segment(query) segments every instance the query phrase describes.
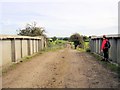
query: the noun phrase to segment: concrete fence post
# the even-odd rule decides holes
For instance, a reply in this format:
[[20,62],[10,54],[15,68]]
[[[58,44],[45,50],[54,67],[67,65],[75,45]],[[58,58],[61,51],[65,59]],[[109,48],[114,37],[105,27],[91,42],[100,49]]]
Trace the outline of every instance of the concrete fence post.
[[3,50],[2,45],[3,47],[2,40],[0,38],[0,70],[2,65],[3,60],[2,62],[3,58],[1,57],[3,57],[2,53],[3,55],[2,51],[3,52],[2,48]]
[[117,39],[117,62],[120,66],[120,39]]
[[22,39],[20,39],[20,41],[21,47],[20,45],[21,51],[21,59],[23,57],[22,52]]
[[28,48],[28,55],[31,55],[31,51],[30,44],[30,39],[27,40]]
[[32,53],[34,54],[34,38],[32,41],[32,50],[33,48],[32,52],[33,51]]
[[12,58],[12,62],[15,62],[16,61],[15,48],[15,39],[11,39],[11,50],[12,54],[11,52],[12,56],[11,54]]

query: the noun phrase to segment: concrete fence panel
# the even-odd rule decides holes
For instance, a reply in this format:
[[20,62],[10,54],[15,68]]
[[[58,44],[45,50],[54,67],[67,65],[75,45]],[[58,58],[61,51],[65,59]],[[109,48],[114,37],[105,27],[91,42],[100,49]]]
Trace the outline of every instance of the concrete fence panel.
[[27,40],[22,40],[22,57],[28,56],[28,45]]
[[3,65],[10,64],[12,60],[12,53],[11,44],[11,40],[5,40],[3,41],[2,42],[2,60],[3,58],[2,63]]
[[2,44],[2,40],[0,40],[0,66],[2,66],[2,60],[3,56],[1,55],[3,55],[2,50],[3,49]]
[[42,50],[42,41],[40,40],[39,39],[38,44],[39,51]]
[[29,40],[29,44],[28,49],[29,47],[29,53],[28,51],[29,55],[31,55],[33,54],[33,47],[32,40]]
[[15,60],[18,60],[22,58],[21,51],[22,53],[21,46],[22,48],[21,44],[21,40],[15,40],[15,57],[16,55]]
[[120,65],[120,39],[118,40],[117,41],[117,61]]
[[34,40],[34,53],[36,53],[36,40]]
[[109,53],[110,59],[114,61],[115,62],[117,62],[117,40],[113,38],[114,39],[110,39],[111,47]]
[[[112,61],[112,62],[120,64],[120,35],[108,35],[106,36],[109,41],[111,45],[111,46],[109,50],[109,59],[113,60]],[[100,50],[102,43],[102,36],[93,36],[95,37],[91,37],[90,42],[90,46],[91,52],[98,54],[102,56],[103,55],[100,51]]]
[[15,35],[17,36],[9,35],[0,35],[0,52],[1,50],[0,57],[1,59],[0,66],[9,65],[7,64],[12,64],[14,62],[19,62],[20,59],[29,55],[31,55],[38,52],[43,49],[44,49],[44,46],[46,46],[44,42],[45,42],[42,36],[40,37],[33,37],[23,36],[19,36]]

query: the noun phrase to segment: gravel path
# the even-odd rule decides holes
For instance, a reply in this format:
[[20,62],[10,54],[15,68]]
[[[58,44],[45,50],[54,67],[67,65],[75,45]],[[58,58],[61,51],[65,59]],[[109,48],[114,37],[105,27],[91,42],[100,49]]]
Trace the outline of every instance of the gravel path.
[[2,83],[3,88],[113,88],[117,88],[118,84],[117,76],[113,73],[103,67],[95,60],[95,58],[84,52],[79,52],[75,50],[68,48],[64,48],[66,49],[56,51],[54,52],[47,52],[41,55],[35,57],[31,60],[27,62],[23,62],[22,64],[18,64],[15,69],[12,70],[7,72],[2,78],[3,80],[3,85]]

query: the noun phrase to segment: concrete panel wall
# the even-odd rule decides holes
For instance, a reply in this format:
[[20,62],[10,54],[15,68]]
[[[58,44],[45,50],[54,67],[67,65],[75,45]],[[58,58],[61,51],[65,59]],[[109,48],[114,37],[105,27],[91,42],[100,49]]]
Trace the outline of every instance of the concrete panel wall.
[[39,41],[38,45],[39,43],[38,49],[39,47],[39,51],[42,50],[42,41],[40,39]]
[[34,48],[34,53],[36,53],[36,42],[37,41],[33,40]]
[[96,53],[100,54],[99,53],[99,40],[100,39],[96,40]]
[[22,55],[21,54],[21,48],[22,48],[21,44],[21,40],[15,40],[15,55],[16,55],[15,59],[17,60],[21,59]]
[[44,48],[44,44],[42,43],[44,43],[43,39],[41,40],[42,37],[35,37],[19,36],[6,36],[2,35],[4,36],[0,36],[0,67],[5,65],[12,64],[14,62],[19,62],[20,59],[26,56],[31,55],[35,53],[36,53]]
[[22,57],[28,56],[28,47],[27,40],[22,40]]
[[2,59],[3,59],[2,63],[3,65],[10,64],[12,60],[11,46],[11,40],[6,40],[2,41]]
[[2,56],[2,40],[0,40],[0,66],[2,66],[2,59],[3,61]]
[[111,48],[109,49],[111,49],[110,53],[111,55],[110,59],[114,61],[112,62],[117,62],[117,43],[116,39],[111,39]]
[[36,44],[37,48],[37,53],[39,51],[38,48],[39,48],[38,45],[38,40],[36,40],[37,42],[37,46]]
[[93,47],[94,53],[96,51],[96,47],[95,40],[92,41],[94,41],[93,45],[94,43],[94,49]]
[[33,47],[32,40],[30,40],[30,55],[34,54],[33,53]]
[[120,39],[118,40],[117,41],[117,61],[119,65],[120,63]]
[[[112,59],[112,48],[110,48],[109,51],[109,58]],[[109,39],[109,42],[112,43],[112,39]],[[112,47],[112,46],[111,45],[111,47]]]
[[38,45],[37,44],[37,40],[35,40],[35,54],[37,51]]
[[[108,39],[111,45],[110,49],[109,50],[109,59],[110,59],[113,61],[111,62],[118,63],[120,64],[120,39],[119,35],[115,35],[113,36],[109,36]],[[100,51],[100,50],[102,43],[102,37],[93,37],[95,38],[91,38],[90,43],[91,45],[90,46],[91,52],[98,53],[96,54],[103,55]]]

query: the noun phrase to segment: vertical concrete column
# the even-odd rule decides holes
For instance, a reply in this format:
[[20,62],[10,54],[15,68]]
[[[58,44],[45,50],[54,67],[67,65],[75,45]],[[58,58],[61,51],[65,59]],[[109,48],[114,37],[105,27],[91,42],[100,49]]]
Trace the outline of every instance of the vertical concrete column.
[[117,40],[114,38],[110,39],[112,40],[111,43],[111,57],[110,58],[114,61],[112,62],[117,62]]
[[97,40],[95,38],[95,54],[97,51]]
[[18,62],[18,61],[21,57],[21,43],[20,39],[15,39],[15,52],[16,62]]
[[33,43],[31,38],[30,42],[30,46],[31,50],[30,51],[32,56],[33,52]]
[[13,62],[12,58],[13,54],[12,53],[12,43],[10,39],[5,39],[3,40],[2,41],[2,63],[3,65],[10,64],[11,64],[12,60]]
[[36,52],[38,52],[38,40],[37,39],[35,40],[36,44]]
[[22,56],[24,57],[28,55],[28,46],[27,41],[28,40],[24,39],[22,41]]
[[34,55],[34,40],[32,40],[32,52]]
[[38,41],[38,51],[40,51],[40,38]]
[[30,46],[31,50],[30,49],[31,52],[31,56],[33,53],[33,40],[31,38],[30,42]]
[[98,52],[100,55],[100,49],[101,45],[100,38],[98,40]]
[[112,38],[110,38],[109,41],[111,45],[110,49],[109,50],[109,59],[112,59],[112,48],[111,50],[112,46]]
[[99,46],[100,53],[101,57],[103,54],[102,52],[101,54],[101,48],[102,42],[102,38],[101,37],[99,43],[100,47]]
[[37,52],[39,52],[39,38],[37,41]]
[[2,48],[2,40],[0,38],[0,89],[2,90],[2,59],[3,61],[2,56],[2,51],[3,53]]
[[20,42],[21,46],[20,44],[21,52],[21,59],[23,57],[22,50],[22,39],[20,39]]
[[42,50],[42,44],[41,39],[39,39],[38,44],[39,51]]
[[2,53],[3,52],[2,47],[3,43],[2,45],[2,40],[0,38],[0,70],[2,67],[2,59],[3,61],[2,56],[3,56]]
[[96,40],[94,38],[94,53],[96,53]]
[[120,38],[118,38],[117,41],[117,62],[120,66]]
[[94,46],[94,40],[92,38],[92,46],[93,44],[92,49],[94,53],[94,48],[95,44]]
[[97,50],[96,51],[98,55],[99,53],[99,39],[96,39],[96,48]]
[[15,48],[15,39],[11,39],[11,50],[12,54],[11,52],[12,56],[12,62],[15,62],[16,61]]
[[28,55],[31,55],[31,48],[30,43],[30,39],[27,40],[28,48]]
[[36,40],[34,38],[34,53],[36,53]]

